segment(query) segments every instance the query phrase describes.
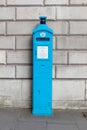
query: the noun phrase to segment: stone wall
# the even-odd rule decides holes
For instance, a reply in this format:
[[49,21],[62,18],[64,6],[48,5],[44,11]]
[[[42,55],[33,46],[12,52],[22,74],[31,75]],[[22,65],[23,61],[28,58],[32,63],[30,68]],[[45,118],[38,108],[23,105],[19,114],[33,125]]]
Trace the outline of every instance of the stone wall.
[[32,30],[36,27],[39,22],[39,15],[43,15],[47,16],[48,20],[47,24],[54,30],[53,54],[53,109],[61,108],[65,109],[66,108],[87,108],[87,51],[87,0],[0,0],[0,107],[17,107],[26,108],[31,107],[32,95],[31,96],[32,84],[32,60],[31,62],[32,54]]

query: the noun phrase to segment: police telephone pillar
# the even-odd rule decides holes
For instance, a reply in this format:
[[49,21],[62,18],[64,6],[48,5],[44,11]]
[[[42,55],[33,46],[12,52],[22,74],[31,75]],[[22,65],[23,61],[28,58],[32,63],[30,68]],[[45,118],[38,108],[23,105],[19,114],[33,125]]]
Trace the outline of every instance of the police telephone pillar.
[[33,31],[33,84],[32,82],[33,86],[33,93],[32,98],[33,96],[32,107],[32,114],[35,115],[49,116],[52,115],[52,52],[53,36],[53,30],[47,26],[46,22],[46,18],[45,16],[41,16],[40,19],[40,23],[37,28],[36,27]]

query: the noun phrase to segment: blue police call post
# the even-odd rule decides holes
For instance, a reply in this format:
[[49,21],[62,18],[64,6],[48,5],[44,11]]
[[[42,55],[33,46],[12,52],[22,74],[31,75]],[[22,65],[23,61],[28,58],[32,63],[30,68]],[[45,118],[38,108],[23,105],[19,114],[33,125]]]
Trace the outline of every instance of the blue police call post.
[[40,23],[37,28],[36,27],[33,31],[33,81],[32,85],[33,83],[32,89],[33,87],[32,104],[32,114],[34,115],[47,116],[51,116],[52,114],[52,54],[53,38],[53,30],[47,26],[46,21],[46,16],[41,16],[40,19]]

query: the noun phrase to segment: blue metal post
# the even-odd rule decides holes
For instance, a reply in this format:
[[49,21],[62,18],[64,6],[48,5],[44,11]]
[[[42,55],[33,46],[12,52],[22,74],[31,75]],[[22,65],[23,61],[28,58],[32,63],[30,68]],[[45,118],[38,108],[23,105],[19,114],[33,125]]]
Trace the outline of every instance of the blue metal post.
[[52,115],[52,52],[53,36],[53,30],[48,27],[46,23],[46,18],[45,16],[41,16],[40,19],[40,23],[37,28],[36,27],[33,31],[33,94],[32,109],[32,113],[33,115],[50,116]]

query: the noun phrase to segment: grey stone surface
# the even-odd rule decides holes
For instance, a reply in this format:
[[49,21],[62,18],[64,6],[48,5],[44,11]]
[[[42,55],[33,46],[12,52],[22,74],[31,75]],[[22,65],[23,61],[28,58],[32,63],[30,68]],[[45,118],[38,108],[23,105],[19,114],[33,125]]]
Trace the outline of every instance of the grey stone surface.
[[48,18],[49,19],[53,20],[54,19],[55,21],[55,15],[56,17],[55,12],[55,8],[53,7],[21,7],[19,8],[18,6],[17,11],[17,20],[25,20],[34,19],[34,20],[38,19],[39,16],[42,15],[44,16],[45,14]]
[[20,122],[18,126],[15,130],[46,130],[46,123],[44,123],[38,122],[40,123],[34,122]]
[[39,1],[33,0],[7,0],[7,5],[43,5],[43,0],[37,0]]
[[87,130],[87,118],[84,118],[83,114],[81,113],[87,110],[56,110],[53,112],[53,116],[47,117],[49,116],[33,116],[31,112],[31,110],[27,109],[19,109],[13,108],[15,109],[11,108],[9,109],[7,108],[0,108],[0,130]]
[[20,113],[20,112],[15,110],[15,111],[12,109],[6,109],[0,108],[0,130],[14,130],[15,126],[16,126],[18,117]]
[[[75,6],[77,7],[58,7],[57,10],[57,19],[64,19],[62,20],[67,19],[79,19],[79,20],[83,19],[87,19],[86,14],[85,15],[84,11],[85,13],[87,8],[83,7],[79,7]],[[78,14],[80,13],[80,15]],[[80,12],[80,11],[81,11],[82,12]]]
[[45,0],[45,4],[48,5],[68,5],[68,0]]
[[25,64],[29,64],[33,61],[31,60],[32,56],[32,52],[30,51],[8,51],[7,54],[7,63],[14,64],[12,63],[17,64],[22,64],[20,63]]
[[87,121],[80,121],[76,123],[79,130],[87,130]]
[[77,126],[73,125],[60,124],[48,124],[48,125],[47,129],[50,130],[78,130]]

